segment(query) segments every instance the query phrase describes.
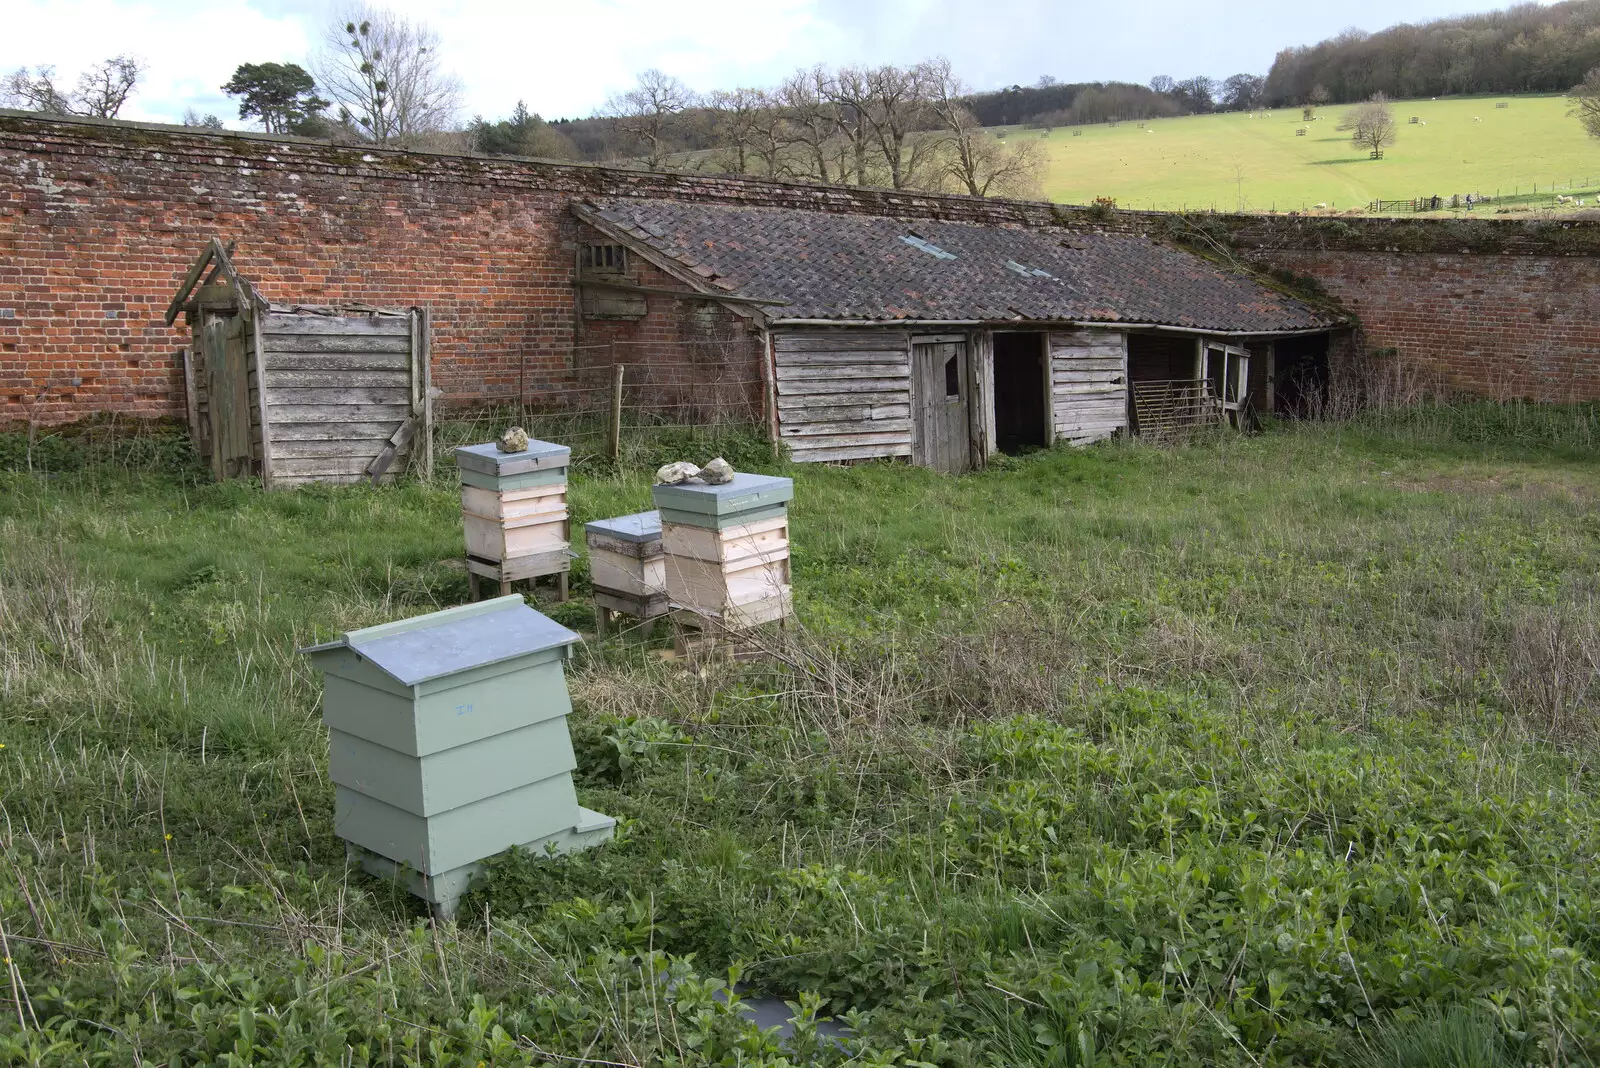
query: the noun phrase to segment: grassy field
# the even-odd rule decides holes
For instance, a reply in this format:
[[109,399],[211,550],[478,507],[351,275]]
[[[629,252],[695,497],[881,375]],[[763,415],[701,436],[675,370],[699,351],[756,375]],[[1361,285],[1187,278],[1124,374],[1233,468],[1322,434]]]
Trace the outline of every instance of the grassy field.
[[[796,468],[794,575],[802,627],[768,662],[691,670],[659,658],[635,635],[583,649],[573,671],[580,799],[622,819],[616,843],[570,860],[501,859],[455,925],[434,929],[413,901],[345,868],[333,827],[316,677],[294,648],[339,631],[463,601],[459,518],[448,466],[429,484],[275,492],[202,482],[181,440],[157,435],[94,451],[48,438],[27,458],[19,441],[1,438],[0,587],[0,1062],[9,1064],[780,1065],[1569,1065],[1600,1055],[1600,792],[1592,775],[1600,681],[1600,411],[1481,407],[1411,411],[1340,425],[1282,426],[1165,451],[1127,442],[1039,454],[956,480],[905,467]],[[743,1022],[723,990],[730,982],[850,1020],[856,1037],[834,1046],[803,1025],[787,1045]],[[620,470],[580,469],[570,499],[580,519],[646,507],[651,454]],[[581,561],[575,601],[548,611],[587,630]]]
[[[1375,162],[1336,129],[1344,106],[1319,108],[1317,121],[1304,123],[1299,109],[1270,111],[1253,118],[1236,113],[1153,120],[1142,127],[1134,123],[1055,129],[1044,138],[1049,162],[1042,189],[1051,201],[1082,204],[1107,195],[1126,208],[1300,211],[1322,202],[1337,210],[1364,208],[1370,201],[1474,193],[1490,196],[1524,194],[1519,207],[1555,208],[1552,183],[1592,195],[1600,186],[1600,141],[1588,138],[1560,95],[1400,101],[1393,106],[1400,125],[1398,142]],[[1007,137],[1040,138],[1042,131],[1011,129]],[[1310,127],[1305,137],[1294,134],[1301,125]],[[1414,114],[1427,125],[1408,124]]]

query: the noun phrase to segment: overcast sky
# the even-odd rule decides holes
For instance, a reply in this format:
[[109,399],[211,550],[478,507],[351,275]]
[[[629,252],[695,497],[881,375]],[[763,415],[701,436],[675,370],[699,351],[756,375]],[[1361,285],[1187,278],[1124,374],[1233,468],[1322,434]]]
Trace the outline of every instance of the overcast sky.
[[[643,69],[657,66],[701,90],[774,83],[796,68],[820,63],[906,62],[946,54],[966,80],[980,89],[1034,83],[1044,74],[1065,81],[1118,80],[1145,82],[1153,75],[1265,73],[1278,49],[1320,40],[1353,25],[1373,32],[1391,24],[1504,7],[1479,0],[1358,0],[1304,5],[1272,0],[1234,0],[1226,5],[1188,0],[540,0],[498,4],[483,0],[393,0],[389,7],[427,22],[442,36],[442,60],[465,84],[465,116],[504,117],[519,98],[547,118],[587,116]],[[238,125],[236,107],[219,89],[240,62],[305,62],[341,8],[302,0],[0,0],[0,71],[51,63],[69,85],[86,64],[127,51],[149,64],[145,81],[122,117],[176,122],[188,106]]]

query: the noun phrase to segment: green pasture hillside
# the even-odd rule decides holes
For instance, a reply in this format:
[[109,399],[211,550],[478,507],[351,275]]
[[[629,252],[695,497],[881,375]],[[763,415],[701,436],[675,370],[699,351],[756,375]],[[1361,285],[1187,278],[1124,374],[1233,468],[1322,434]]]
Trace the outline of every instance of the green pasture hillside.
[[1012,128],[1006,138],[1041,138],[1049,156],[1042,192],[1056,202],[1087,203],[1098,197],[1114,197],[1122,208],[1307,211],[1320,203],[1339,211],[1365,207],[1371,201],[1472,193],[1507,198],[1519,208],[1555,208],[1552,186],[1581,195],[1600,189],[1600,142],[1587,137],[1561,95],[1457,98],[1395,102],[1400,137],[1381,160],[1372,160],[1336,128],[1346,106],[1325,106],[1309,124],[1298,109],[1196,116],[1042,131]]

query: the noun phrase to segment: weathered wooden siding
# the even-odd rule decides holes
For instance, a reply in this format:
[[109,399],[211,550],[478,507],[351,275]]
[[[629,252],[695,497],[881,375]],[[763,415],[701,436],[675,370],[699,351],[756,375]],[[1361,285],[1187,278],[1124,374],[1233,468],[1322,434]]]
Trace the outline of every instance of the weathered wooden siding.
[[1055,439],[1077,445],[1104,439],[1127,428],[1127,346],[1125,333],[1098,329],[1054,330],[1050,335],[1052,386],[1052,420]]
[[[262,331],[268,436],[273,482],[357,481],[395,433],[416,411],[416,358],[412,315],[358,317],[271,313],[263,318]],[[409,442],[398,451],[390,471],[402,470],[411,447]]]
[[774,363],[779,434],[797,462],[909,457],[912,452],[911,386],[908,333],[896,330],[868,329],[842,329],[829,331],[781,332],[774,334]]

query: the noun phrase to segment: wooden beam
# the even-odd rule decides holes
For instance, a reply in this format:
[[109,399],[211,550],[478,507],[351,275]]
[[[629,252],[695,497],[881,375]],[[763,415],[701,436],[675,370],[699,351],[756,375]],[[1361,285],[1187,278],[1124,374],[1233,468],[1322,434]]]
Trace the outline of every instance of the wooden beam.
[[270,490],[274,485],[273,448],[269,418],[268,393],[263,346],[262,316],[251,316],[250,320],[254,363],[256,375],[258,414],[261,454],[261,473],[263,489]]
[[214,237],[196,260],[187,273],[165,314],[165,324],[171,326],[187,301],[193,288],[200,279],[211,259],[217,246]]

